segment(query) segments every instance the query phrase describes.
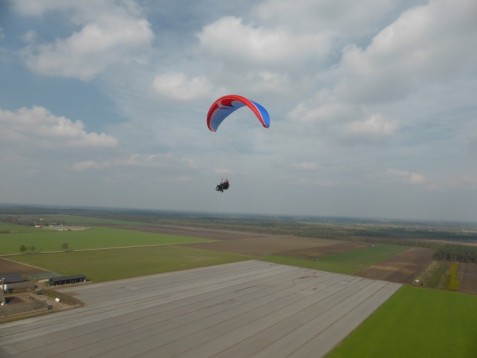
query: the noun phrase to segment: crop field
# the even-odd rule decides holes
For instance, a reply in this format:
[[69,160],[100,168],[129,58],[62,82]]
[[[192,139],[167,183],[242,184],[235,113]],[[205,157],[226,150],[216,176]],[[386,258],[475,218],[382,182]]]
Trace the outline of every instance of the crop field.
[[349,357],[446,357],[474,358],[477,351],[477,301],[477,296],[453,292],[443,291],[408,286],[404,286],[387,301],[346,339],[326,357],[328,358]]
[[123,249],[111,249],[41,254],[15,256],[16,261],[66,275],[83,274],[91,281],[98,282],[127,278],[199,267],[215,265],[244,260],[250,258],[243,255],[225,253],[168,245],[170,246],[138,247]]
[[64,251],[63,246],[66,242],[69,250],[79,250],[122,247],[135,246],[160,245],[166,245],[205,242],[210,240],[185,236],[154,233],[99,227],[92,227],[84,230],[76,231],[57,231],[45,229],[35,229],[33,231],[9,233],[0,235],[0,254],[16,254],[20,252],[19,248],[23,244],[29,252],[30,248],[34,248],[34,252]]

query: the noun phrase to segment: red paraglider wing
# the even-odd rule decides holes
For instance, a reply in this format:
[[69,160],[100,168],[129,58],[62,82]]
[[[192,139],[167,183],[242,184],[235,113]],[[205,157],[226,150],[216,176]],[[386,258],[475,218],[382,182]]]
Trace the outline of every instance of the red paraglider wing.
[[227,95],[216,99],[209,109],[207,117],[207,125],[210,130],[215,132],[218,128],[224,119],[236,110],[244,106],[246,106],[251,109],[261,123],[263,127],[268,128],[270,125],[270,117],[266,109],[258,103],[239,95]]

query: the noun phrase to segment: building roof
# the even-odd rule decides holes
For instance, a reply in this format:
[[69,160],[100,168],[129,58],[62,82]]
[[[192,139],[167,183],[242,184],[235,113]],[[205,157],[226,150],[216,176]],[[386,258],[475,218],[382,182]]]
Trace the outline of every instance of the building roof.
[[79,275],[62,276],[54,277],[49,279],[49,281],[50,283],[66,281],[77,280],[86,280],[86,276],[82,274],[77,274]]
[[0,273],[0,281],[3,277],[5,285],[6,284],[11,283],[15,283],[25,281],[20,273]]

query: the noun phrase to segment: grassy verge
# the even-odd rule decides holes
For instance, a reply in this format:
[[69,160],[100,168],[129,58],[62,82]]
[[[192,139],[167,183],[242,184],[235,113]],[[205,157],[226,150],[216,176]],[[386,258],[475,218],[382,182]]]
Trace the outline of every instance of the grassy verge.
[[365,269],[370,266],[383,261],[407,249],[408,247],[391,245],[371,245],[368,247],[357,249],[352,251],[323,257],[318,260],[314,261],[303,259],[273,255],[263,257],[263,260],[284,264],[333,272],[347,274],[353,274]]
[[212,251],[175,246],[158,246],[156,247],[143,247],[123,249],[114,249],[44,254],[15,256],[15,261],[29,264],[66,275],[85,274],[88,279],[97,282],[121,279],[159,273],[227,263],[249,259],[247,256],[234,254],[222,253]]
[[477,346],[477,296],[459,293],[408,286],[404,286],[360,326],[339,346],[330,353],[326,358],[351,357],[435,357],[475,357]]

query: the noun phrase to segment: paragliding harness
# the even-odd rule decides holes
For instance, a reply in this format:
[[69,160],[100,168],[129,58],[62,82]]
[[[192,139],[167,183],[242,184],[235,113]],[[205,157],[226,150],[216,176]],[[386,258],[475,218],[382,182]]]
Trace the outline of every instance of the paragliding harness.
[[228,180],[226,177],[225,181],[223,178],[221,181],[216,187],[216,191],[219,191],[223,193],[223,191],[228,189],[230,185]]

